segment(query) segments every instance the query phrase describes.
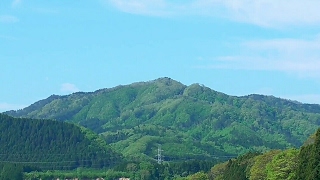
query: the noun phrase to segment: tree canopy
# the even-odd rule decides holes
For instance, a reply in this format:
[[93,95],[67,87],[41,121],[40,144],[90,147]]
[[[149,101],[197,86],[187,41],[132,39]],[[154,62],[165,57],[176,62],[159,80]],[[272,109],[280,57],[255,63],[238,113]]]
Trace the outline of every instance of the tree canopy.
[[226,95],[199,84],[186,85],[168,78],[161,78],[153,81],[136,83],[114,87],[109,89],[103,89],[88,93],[82,92],[64,96],[53,95],[46,99],[37,102],[22,110],[5,112],[11,116],[33,118],[47,118],[76,123],[98,133],[115,149],[120,150],[127,157],[145,159],[154,159],[158,146],[162,144],[163,154],[166,160],[209,159],[219,158],[224,161],[229,156],[236,156],[251,151],[266,151],[272,149],[283,149],[301,146],[307,137],[315,131],[320,122],[320,105],[304,104],[271,96],[251,95],[239,97]]
[[79,167],[110,167],[121,161],[121,155],[113,151],[109,145],[107,145],[105,141],[92,132],[88,130],[69,123],[50,120],[42,120],[23,118],[14,118],[0,113],[0,142],[1,146],[0,151],[0,162],[9,162],[37,166],[46,169],[73,169]]

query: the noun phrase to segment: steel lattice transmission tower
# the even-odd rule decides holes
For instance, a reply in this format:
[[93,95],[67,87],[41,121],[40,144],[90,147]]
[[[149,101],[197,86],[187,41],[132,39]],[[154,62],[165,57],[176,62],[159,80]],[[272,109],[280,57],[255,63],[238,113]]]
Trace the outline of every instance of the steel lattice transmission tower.
[[163,155],[162,157],[162,151],[164,150],[161,149],[161,145],[158,146],[158,149],[157,153],[158,151],[157,156],[157,160],[158,164],[161,164],[163,160],[162,159]]

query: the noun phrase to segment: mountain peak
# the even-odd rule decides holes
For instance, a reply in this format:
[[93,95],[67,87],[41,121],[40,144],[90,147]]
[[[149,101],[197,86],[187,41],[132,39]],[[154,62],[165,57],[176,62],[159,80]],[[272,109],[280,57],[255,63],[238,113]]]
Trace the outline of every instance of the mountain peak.
[[[20,111],[7,112],[7,114],[18,117],[41,118],[48,118],[77,123],[105,136],[107,141],[119,149],[123,149],[125,154],[132,155],[136,152],[128,150],[139,146],[133,144],[146,144],[145,148],[152,148],[157,144],[162,144],[171,157],[179,158],[181,154],[174,154],[181,149],[193,149],[189,145],[198,141],[197,148],[188,153],[204,152],[201,154],[210,154],[214,153],[231,154],[243,153],[253,146],[255,150],[262,150],[268,148],[283,148],[294,145],[299,146],[313,132],[319,124],[320,114],[320,106],[293,103],[276,97],[259,95],[253,95],[237,97],[218,92],[197,83],[187,86],[168,77],[164,77],[150,81],[118,86],[113,88],[99,90],[91,93],[74,94],[61,97],[53,96]],[[141,149],[141,153],[153,157],[153,149]],[[181,145],[181,137],[187,142]],[[180,138],[166,139],[175,136]]]
[[168,77],[163,77],[156,79],[150,82],[155,83],[159,83],[164,85],[168,85],[168,86],[176,84],[183,85],[181,82],[175,80]]

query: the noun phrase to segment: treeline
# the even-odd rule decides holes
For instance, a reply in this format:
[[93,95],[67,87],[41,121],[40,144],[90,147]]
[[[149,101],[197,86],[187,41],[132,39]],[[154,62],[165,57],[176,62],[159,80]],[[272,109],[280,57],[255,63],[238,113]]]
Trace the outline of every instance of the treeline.
[[73,178],[88,179],[92,179],[103,178],[106,180],[112,180],[117,179],[122,177],[129,178],[132,180],[150,180],[155,179],[159,180],[178,179],[186,177],[199,171],[209,171],[212,166],[218,162],[214,161],[208,161],[193,160],[189,161],[177,162],[172,163],[164,162],[161,165],[154,161],[155,162],[139,161],[141,162],[133,161],[124,162],[112,169],[92,169],[78,168],[72,171],[58,171],[54,170],[48,171],[36,171],[24,173],[24,178],[27,179],[69,179]]
[[61,122],[50,120],[42,120],[22,118],[14,118],[0,113],[0,162],[8,162],[36,166],[44,170],[47,169],[73,169],[80,167],[100,168],[113,166],[117,163],[121,162],[121,156],[113,151],[106,143],[95,134],[85,129],[69,123]]

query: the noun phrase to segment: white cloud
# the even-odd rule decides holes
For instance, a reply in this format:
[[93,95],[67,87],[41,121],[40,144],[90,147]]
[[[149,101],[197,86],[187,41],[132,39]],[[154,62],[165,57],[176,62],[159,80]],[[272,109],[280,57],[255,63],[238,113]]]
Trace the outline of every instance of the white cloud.
[[0,112],[3,112],[11,110],[16,110],[21,109],[27,106],[25,105],[11,104],[10,104],[3,102],[4,103],[0,103]]
[[276,27],[282,27],[288,25],[318,25],[320,22],[320,13],[319,9],[320,5],[320,1],[314,0],[308,0],[304,1],[298,0],[223,0],[195,0],[181,1],[157,0],[107,0],[107,2],[121,11],[129,13],[146,15],[157,16],[180,15],[200,15],[227,18],[236,21],[254,24],[261,26]]
[[227,69],[261,70],[277,71],[281,71],[295,74],[299,76],[306,77],[320,77],[320,37],[316,37],[310,40],[296,39],[281,39],[261,40],[249,41],[241,43],[240,44],[241,53],[246,55],[231,56],[217,57],[210,62],[206,61],[207,64],[202,64],[199,68]]
[[14,23],[19,21],[19,19],[17,17],[9,15],[0,15],[0,23]]
[[64,93],[69,93],[78,92],[79,90],[76,86],[76,85],[69,83],[65,83],[61,85],[60,91]]

